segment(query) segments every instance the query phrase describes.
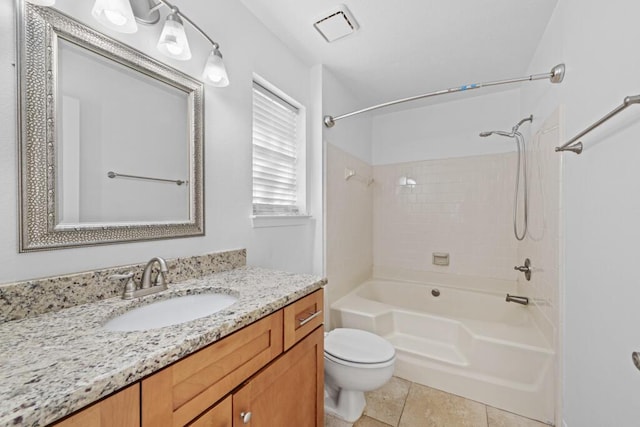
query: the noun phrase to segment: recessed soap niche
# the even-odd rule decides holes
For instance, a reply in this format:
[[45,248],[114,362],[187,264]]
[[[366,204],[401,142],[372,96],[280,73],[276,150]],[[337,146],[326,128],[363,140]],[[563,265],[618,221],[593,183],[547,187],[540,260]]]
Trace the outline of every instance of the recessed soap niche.
[[432,263],[433,265],[442,266],[449,266],[450,262],[450,257],[449,253],[443,252],[436,252],[432,253]]

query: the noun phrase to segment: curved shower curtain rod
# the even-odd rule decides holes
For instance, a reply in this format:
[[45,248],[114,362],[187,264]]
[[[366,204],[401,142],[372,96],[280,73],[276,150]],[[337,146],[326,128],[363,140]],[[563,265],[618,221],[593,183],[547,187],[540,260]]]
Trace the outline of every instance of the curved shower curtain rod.
[[530,75],[524,77],[490,82],[469,84],[424,94],[401,99],[380,104],[334,117],[329,115],[324,116],[323,123],[328,128],[332,128],[338,120],[374,110],[402,103],[435,96],[493,86],[536,80],[549,79],[551,83],[558,83],[562,82],[565,74],[565,64],[558,64],[552,68],[550,72],[546,73]]

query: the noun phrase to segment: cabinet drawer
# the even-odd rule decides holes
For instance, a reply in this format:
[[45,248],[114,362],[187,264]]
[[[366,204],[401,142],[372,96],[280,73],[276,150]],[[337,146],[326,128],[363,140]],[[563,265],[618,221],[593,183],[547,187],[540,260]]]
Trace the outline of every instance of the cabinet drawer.
[[283,312],[281,310],[248,326],[241,330],[183,359],[142,381],[142,425],[146,427],[184,426],[211,406],[211,402],[216,402],[280,354],[283,350]]
[[323,290],[321,289],[297,301],[284,308],[284,350],[286,351],[319,326],[323,324]]
[[110,396],[105,399],[94,404],[55,424],[54,427],[137,427],[140,425],[140,387],[137,383]]

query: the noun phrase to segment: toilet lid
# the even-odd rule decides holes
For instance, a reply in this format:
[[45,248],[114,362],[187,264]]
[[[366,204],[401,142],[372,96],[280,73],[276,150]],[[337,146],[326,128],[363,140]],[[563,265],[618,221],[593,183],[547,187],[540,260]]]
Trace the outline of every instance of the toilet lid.
[[345,328],[337,328],[330,332],[325,338],[325,352],[335,357],[346,361],[360,363],[381,363],[392,359],[395,355],[395,349],[388,341],[372,333],[361,330]]

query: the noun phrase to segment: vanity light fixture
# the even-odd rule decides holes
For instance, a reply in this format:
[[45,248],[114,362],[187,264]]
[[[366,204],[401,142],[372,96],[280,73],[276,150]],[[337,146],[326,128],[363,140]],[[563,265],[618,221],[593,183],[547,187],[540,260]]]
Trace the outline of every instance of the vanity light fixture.
[[222,55],[219,50],[219,46],[215,44],[213,49],[208,58],[202,76],[203,81],[208,84],[215,87],[225,87],[229,85],[229,81],[225,66],[222,59]]
[[[164,54],[176,59],[189,59],[191,55],[183,24],[183,20],[187,22],[211,44],[213,48],[205,64],[202,76],[203,81],[207,84],[216,87],[225,87],[229,85],[229,79],[222,58],[219,48],[219,44],[211,39],[201,28],[185,15],[176,7],[166,0],[158,0],[157,5],[151,8],[150,13],[164,5],[172,11],[167,17],[158,45],[158,49]],[[182,35],[184,39],[183,45],[181,39]],[[144,0],[130,0],[139,2]],[[175,42],[172,37],[175,36]]]
[[[222,57],[219,44],[211,39],[203,30],[176,7],[165,0],[95,0],[91,13],[96,20],[108,28],[123,33],[137,33],[137,26],[136,21],[143,24],[152,25],[158,22],[159,18],[158,11],[163,5],[172,11],[167,15],[157,46],[158,50],[168,57],[180,60],[189,60],[192,56],[187,37],[185,31],[183,21],[187,22],[213,46],[205,64],[201,78],[206,84],[216,87],[225,87],[229,85],[229,78]],[[55,0],[26,0],[31,3],[40,6],[51,6],[55,4]]]
[[[202,80],[207,84],[216,87],[225,87],[229,85],[229,79],[223,62],[219,44],[211,39],[201,28],[185,15],[175,6],[166,0],[129,0],[137,5],[134,9],[138,23],[148,23],[150,16],[163,6],[171,10],[165,21],[163,29],[157,46],[160,52],[169,57],[180,60],[187,60],[191,58],[191,53],[183,22],[187,22],[203,37],[213,46],[203,69]],[[139,11],[147,8],[143,13]],[[157,1],[154,6],[153,1]]]
[[178,9],[172,9],[172,11],[167,17],[157,45],[158,50],[166,56],[179,60],[189,60],[191,57],[191,53],[182,20],[178,14]]
[[92,16],[99,22],[106,27],[112,30],[123,33],[133,33],[137,32],[137,24],[129,0],[96,0],[91,12]]

